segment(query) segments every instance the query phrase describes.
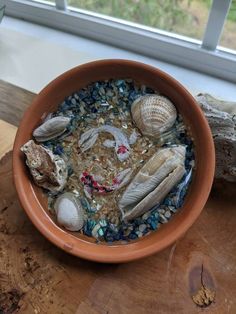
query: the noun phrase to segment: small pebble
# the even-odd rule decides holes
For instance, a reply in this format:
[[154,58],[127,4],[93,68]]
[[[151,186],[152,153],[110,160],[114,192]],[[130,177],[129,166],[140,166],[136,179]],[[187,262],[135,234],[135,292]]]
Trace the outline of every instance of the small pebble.
[[97,204],[96,206],[96,210],[99,211],[102,207],[102,205],[101,204]]
[[144,234],[140,231],[138,230],[135,232],[140,239],[143,235]]
[[189,163],[190,166],[193,167],[195,166],[195,161],[193,160],[192,159]]
[[78,190],[75,189],[71,191],[77,196],[81,195],[80,194]]
[[157,221],[156,220],[152,220],[150,225],[153,230],[156,230],[157,228]]
[[160,214],[160,222],[163,223],[167,223],[168,221],[164,215]]
[[107,223],[105,219],[102,220],[101,219],[99,223],[101,227],[106,227],[107,225]]
[[110,106],[109,103],[105,102],[106,103],[101,103],[101,106],[107,107],[108,106],[109,107]]
[[73,98],[71,101],[72,104],[75,105],[77,104],[76,99]]
[[98,234],[101,238],[104,234],[104,232],[102,228],[101,227],[98,231]]
[[104,122],[105,122],[103,118],[99,118],[98,122],[102,124],[104,124]]
[[169,219],[171,216],[171,212],[170,211],[166,211],[164,215],[165,215],[165,217]]
[[83,115],[87,112],[85,111],[83,106],[81,104],[80,106],[80,113]]
[[145,213],[142,217],[143,220],[145,220],[149,217],[149,213]]
[[156,211],[154,214],[155,218],[159,218],[159,215]]
[[137,238],[137,235],[133,233],[132,232],[129,236],[129,238],[133,240]]
[[95,226],[92,230],[92,236],[96,238],[98,237],[98,231],[100,228],[100,224],[99,224],[95,225]]
[[173,206],[168,206],[168,207],[170,210],[171,211],[175,213],[177,209]]
[[139,224],[139,231],[143,233],[146,228],[146,225],[145,224],[141,224],[140,226]]

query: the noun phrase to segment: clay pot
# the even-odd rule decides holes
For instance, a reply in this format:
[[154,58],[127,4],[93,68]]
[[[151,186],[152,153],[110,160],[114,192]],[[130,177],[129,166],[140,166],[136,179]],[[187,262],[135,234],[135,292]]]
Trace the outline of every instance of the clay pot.
[[[14,144],[13,161],[14,180],[20,201],[27,214],[33,223],[44,236],[53,243],[64,250],[74,255],[87,259],[100,262],[126,262],[138,259],[158,252],[170,245],[183,235],[190,228],[201,212],[207,200],[212,185],[215,163],[215,152],[210,130],[206,119],[194,99],[180,83],[165,73],[151,66],[136,62],[125,60],[104,60],[85,64],[72,69],[61,75],[46,86],[35,98],[32,104],[25,113],[18,130]],[[126,244],[115,243],[114,245],[96,244],[93,239],[63,230],[51,218],[47,209],[46,200],[41,190],[33,184],[25,164],[23,154],[19,148],[32,137],[32,132],[39,123],[42,116],[56,109],[58,105],[68,96],[90,83],[99,80],[111,79],[112,78],[131,78],[156,90],[169,97],[176,106],[191,130],[195,145],[196,169],[191,185],[182,209],[166,224],[162,225],[160,229],[144,237]]]

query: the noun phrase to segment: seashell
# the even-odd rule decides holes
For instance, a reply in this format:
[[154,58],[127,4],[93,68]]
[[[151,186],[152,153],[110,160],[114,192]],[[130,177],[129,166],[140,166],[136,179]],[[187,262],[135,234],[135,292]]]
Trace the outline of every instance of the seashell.
[[57,216],[57,220],[58,224],[66,228],[67,230],[72,231],[78,231],[83,227],[84,221],[84,214],[83,210],[82,205],[76,196],[72,193],[67,192],[58,197],[54,205],[54,208]]
[[25,144],[21,147],[21,151],[25,153],[26,157],[26,163],[36,184],[52,192],[58,192],[62,190],[65,186],[68,174],[67,167],[65,161],[59,155],[54,155],[52,151],[40,145],[35,144],[35,143],[32,139]]
[[39,142],[43,142],[48,140],[53,139],[63,134],[66,130],[66,129],[70,122],[70,117],[58,116],[54,117],[47,120],[37,128],[34,130],[33,135],[35,139]]
[[108,140],[104,140],[106,141],[102,144],[106,147],[114,147],[116,152],[117,158],[121,161],[122,161],[126,160],[129,156],[131,149],[129,144],[129,140],[126,135],[125,133],[124,133],[118,128],[108,125],[104,125],[97,128],[94,128],[90,129],[82,134],[78,143],[80,147],[82,152],[84,152],[92,147],[95,143],[98,137],[99,133],[105,132],[109,133],[114,137],[114,141]]
[[182,178],[185,172],[185,167],[184,167],[186,148],[182,145],[173,147],[160,149],[155,153],[139,171],[129,185],[120,200],[118,205],[122,215],[122,219],[126,221],[133,219],[140,216],[149,210],[158,203],[160,203],[171,190]]
[[177,116],[177,112],[175,107],[171,101],[167,98],[159,95],[154,94],[152,95],[148,95],[142,96],[135,100],[132,105],[131,108],[132,117],[136,125],[143,135],[151,137],[155,137],[160,135],[160,134],[169,130],[174,124],[176,120]]

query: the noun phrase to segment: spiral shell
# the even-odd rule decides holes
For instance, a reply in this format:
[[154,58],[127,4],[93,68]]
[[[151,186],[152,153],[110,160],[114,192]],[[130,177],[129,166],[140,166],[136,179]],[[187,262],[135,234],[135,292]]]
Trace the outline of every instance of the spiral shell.
[[169,130],[174,124],[176,120],[177,116],[177,112],[175,107],[171,101],[167,98],[159,95],[154,94],[152,95],[148,95],[142,96],[135,100],[132,105],[131,108],[132,117],[136,125],[139,129],[143,135],[150,137],[158,137],[162,133]]
[[75,196],[73,193],[65,192],[67,193],[65,193],[58,197],[54,205],[54,208],[57,216],[57,220],[58,224],[66,228],[67,230],[72,231],[78,231],[83,227],[84,221],[84,215],[81,203],[80,202]]

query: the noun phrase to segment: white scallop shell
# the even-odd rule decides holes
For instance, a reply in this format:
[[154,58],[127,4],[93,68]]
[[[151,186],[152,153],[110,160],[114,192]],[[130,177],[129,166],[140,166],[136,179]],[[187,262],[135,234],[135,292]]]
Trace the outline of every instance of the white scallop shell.
[[149,210],[158,203],[160,203],[171,190],[181,179],[185,173],[185,169],[184,165],[186,148],[182,145],[173,147],[160,149],[154,154],[140,170],[128,186],[120,200],[118,206],[121,211],[123,220],[127,221],[138,217]]
[[25,153],[26,157],[26,165],[28,166],[32,176],[34,180],[37,185],[49,190],[52,192],[59,192],[63,189],[65,185],[67,180],[68,174],[67,166],[63,158],[57,155],[53,154],[53,152],[49,149],[37,144],[32,140],[30,140],[21,147],[21,151]]
[[132,105],[131,108],[132,117],[136,125],[143,135],[151,137],[159,136],[162,133],[169,130],[174,124],[176,120],[177,116],[177,112],[175,107],[171,101],[167,98],[159,95],[154,94],[152,95],[148,95],[142,96],[135,100]]
[[54,205],[54,208],[57,216],[57,220],[58,224],[66,228],[67,230],[72,231],[78,231],[83,227],[84,221],[84,215],[81,203],[80,202],[76,196],[72,193],[67,192],[58,197]]
[[34,130],[33,135],[38,142],[43,142],[57,137],[61,135],[65,132],[67,127],[70,122],[70,117],[58,116],[57,117],[49,118],[51,119],[47,120],[37,128]]

